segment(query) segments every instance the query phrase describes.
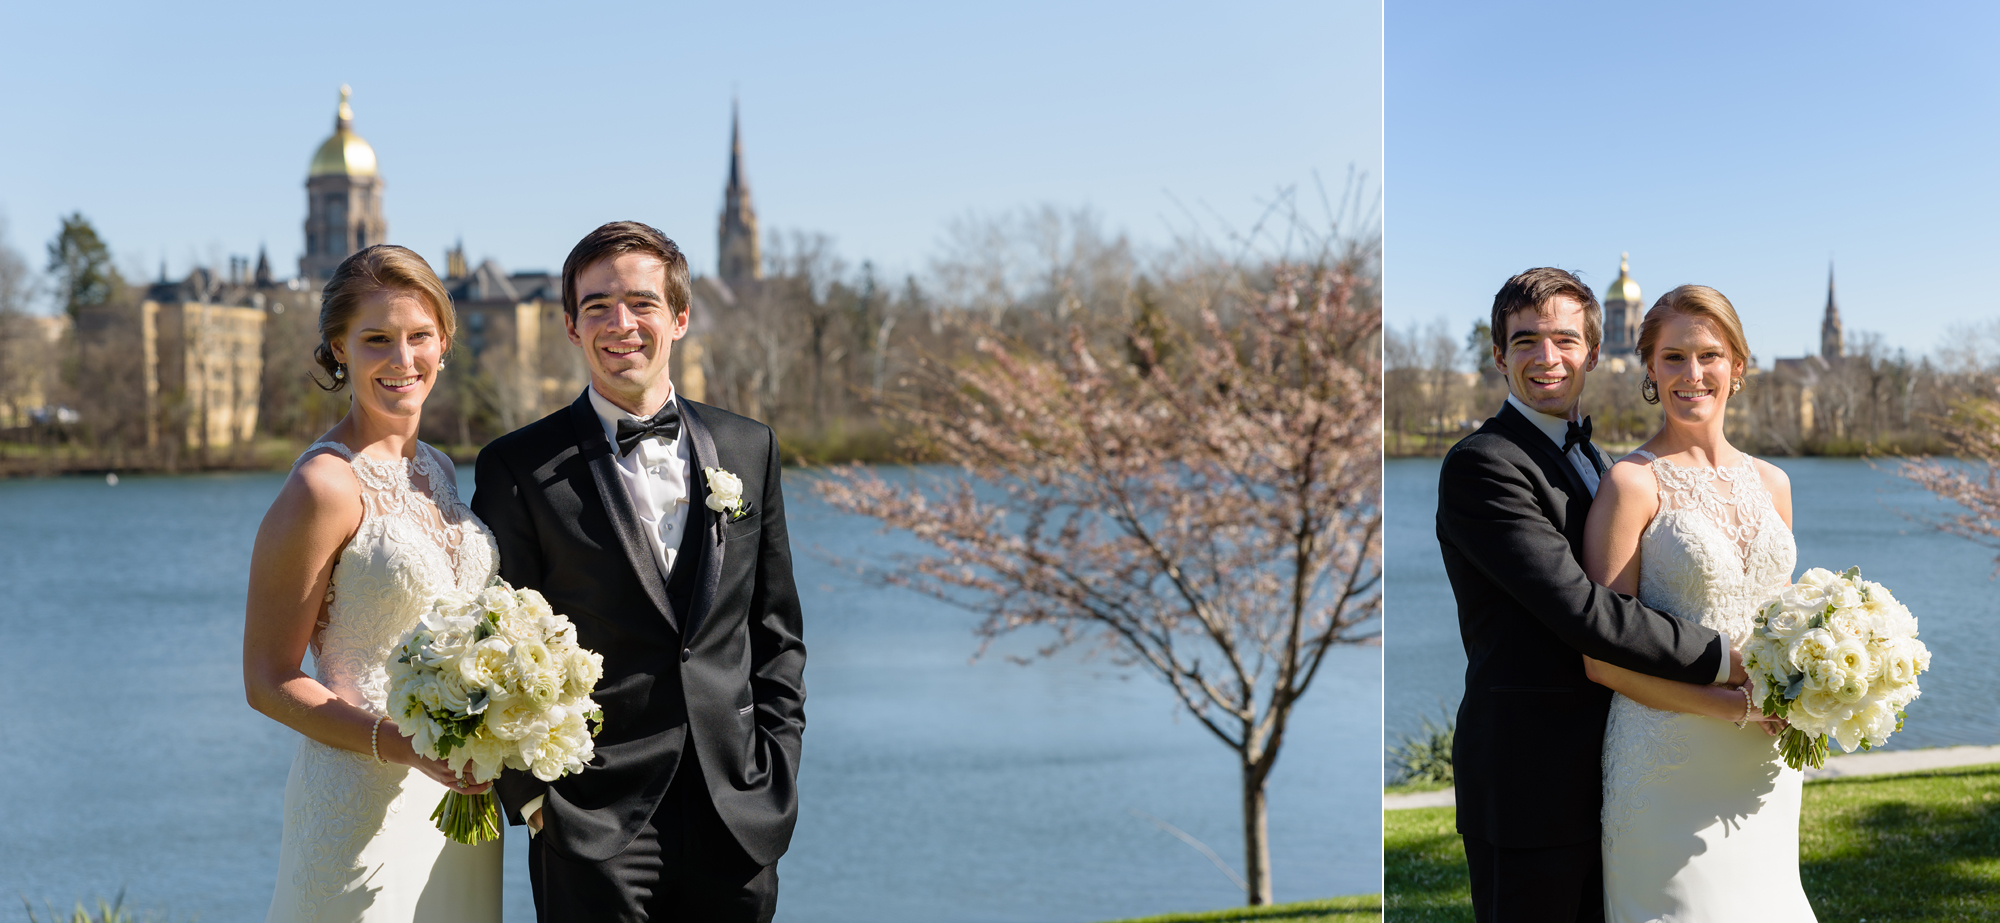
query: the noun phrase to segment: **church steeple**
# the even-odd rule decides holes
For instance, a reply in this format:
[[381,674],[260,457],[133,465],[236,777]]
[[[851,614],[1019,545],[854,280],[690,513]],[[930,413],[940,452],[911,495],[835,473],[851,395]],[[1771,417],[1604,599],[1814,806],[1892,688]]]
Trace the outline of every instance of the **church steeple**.
[[757,221],[742,166],[743,150],[740,133],[740,120],[736,103],[732,101],[731,149],[724,207],[720,218],[718,239],[719,247],[718,274],[725,284],[734,287],[743,282],[762,278],[762,270]]
[[1840,359],[1844,354],[1844,342],[1842,326],[1836,302],[1833,264],[1830,260],[1827,298],[1822,328],[1821,354],[1824,359],[1831,360]]

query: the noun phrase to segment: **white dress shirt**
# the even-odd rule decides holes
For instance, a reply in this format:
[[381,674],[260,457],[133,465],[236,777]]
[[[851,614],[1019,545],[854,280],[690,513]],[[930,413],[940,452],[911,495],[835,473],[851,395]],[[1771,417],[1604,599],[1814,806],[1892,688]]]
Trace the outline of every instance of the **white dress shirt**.
[[[1566,438],[1570,421],[1534,410],[1510,393],[1507,401],[1561,450]],[[1600,479],[1595,464],[1584,455],[1585,443],[1579,443],[1569,449],[1564,458],[1578,474],[1594,498],[1600,484]],[[1715,684],[1726,684],[1730,675],[1730,659],[1725,653],[1719,665]],[[1720,631],[1725,649],[1732,648],[1732,640],[1727,631]]]
[[[689,517],[689,494],[686,477],[691,463],[689,442],[684,421],[680,435],[670,445],[657,438],[642,439],[629,454],[615,457],[620,480],[646,533],[663,581],[670,577]],[[615,455],[617,451],[616,426],[621,419],[641,421],[647,418],[629,413],[613,404],[592,387],[587,391]],[[670,388],[668,402],[677,399]]]
[[[689,517],[689,498],[686,477],[692,459],[686,432],[685,411],[680,435],[670,445],[657,438],[642,439],[628,455],[618,455],[616,429],[619,419],[641,421],[647,418],[625,411],[602,396],[594,387],[587,388],[589,399],[612,447],[620,480],[647,536],[663,581],[669,580]],[[522,806],[521,815],[527,819],[544,804],[545,795],[533,798]],[[677,399],[670,386],[668,403]],[[530,837],[539,832],[531,826]]]

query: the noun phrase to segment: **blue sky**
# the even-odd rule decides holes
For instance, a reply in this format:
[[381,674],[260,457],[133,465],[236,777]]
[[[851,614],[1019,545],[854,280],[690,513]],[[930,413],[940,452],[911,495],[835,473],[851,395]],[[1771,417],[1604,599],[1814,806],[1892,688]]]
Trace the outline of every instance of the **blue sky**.
[[1601,294],[1626,250],[1647,300],[1683,282],[1713,285],[1733,300],[1760,360],[1816,351],[1829,257],[1837,261],[1840,305],[1846,328],[1880,333],[1891,346],[1930,354],[1953,326],[2000,317],[1994,278],[2000,197],[1995,150],[2000,59],[1993,51],[2000,10],[1976,4],[1742,3],[1621,4],[1580,3],[1498,4],[1392,0],[1386,13],[1386,256],[1388,322],[1398,326],[1444,317],[1461,330],[1488,311],[1494,291],[1511,273],[1540,264],[1575,269]]
[[494,257],[510,268],[556,269],[572,244],[598,222],[629,217],[654,223],[682,243],[698,271],[713,270],[732,91],[742,97],[747,172],[763,227],[829,233],[850,263],[870,258],[889,272],[922,270],[952,218],[1046,204],[1096,209],[1106,226],[1147,244],[1166,244],[1186,208],[1216,225],[1248,226],[1280,187],[1323,177],[1336,193],[1350,166],[1381,176],[1381,9],[1375,2],[921,4],[917,3],[693,5],[348,3],[337,5],[8,4],[0,15],[8,52],[0,57],[0,204],[9,242],[39,267],[60,215],[81,209],[128,264],[172,271],[267,244],[280,275],[292,275],[301,246],[306,163],[330,129],[340,84],[353,85],[356,129],[379,153],[391,237],[435,261],[461,235],[471,258]]

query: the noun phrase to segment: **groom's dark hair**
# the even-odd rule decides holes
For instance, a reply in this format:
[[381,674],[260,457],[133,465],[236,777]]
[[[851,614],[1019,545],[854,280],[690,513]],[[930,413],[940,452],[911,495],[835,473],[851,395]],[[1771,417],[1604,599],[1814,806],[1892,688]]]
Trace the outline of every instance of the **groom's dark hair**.
[[1507,324],[1512,315],[1524,310],[1542,311],[1552,299],[1563,296],[1575,298],[1583,307],[1585,315],[1585,337],[1587,345],[1593,349],[1599,346],[1602,334],[1602,308],[1593,292],[1570,272],[1550,267],[1529,269],[1509,279],[1495,296],[1490,322],[1493,345],[1504,352],[1506,348]]
[[566,314],[573,322],[578,311],[580,295],[577,290],[577,277],[581,270],[601,260],[632,252],[645,253],[660,259],[665,266],[665,291],[661,295],[677,316],[689,311],[691,299],[690,275],[687,262],[678,245],[656,228],[635,221],[616,221],[602,225],[583,238],[571,251],[563,266],[563,307]]

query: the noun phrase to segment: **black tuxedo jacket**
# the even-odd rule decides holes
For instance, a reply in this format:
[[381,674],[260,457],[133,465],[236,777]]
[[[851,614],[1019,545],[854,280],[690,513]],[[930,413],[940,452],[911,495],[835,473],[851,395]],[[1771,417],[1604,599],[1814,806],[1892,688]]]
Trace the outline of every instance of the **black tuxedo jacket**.
[[1601,751],[1611,691],[1587,680],[1579,653],[1650,675],[1700,684],[1712,683],[1726,653],[1718,632],[1651,609],[1591,582],[1580,565],[1584,526],[1593,497],[1551,440],[1509,404],[1447,453],[1441,468],[1437,528],[1445,568],[1453,588],[1468,662],[1453,751],[1458,831],[1503,848],[1537,848],[1598,841],[1602,798]]
[[[672,595],[615,469],[616,457],[586,392],[567,408],[491,442],[478,454],[473,509],[498,539],[502,577],[517,588],[534,588],[577,626],[580,645],[604,656],[604,676],[594,696],[605,716],[587,769],[546,785],[525,772],[505,772],[496,786],[512,824],[523,824],[518,808],[543,793],[544,846],[577,861],[602,861],[622,851],[651,818],[688,751],[698,764],[715,808],[746,854],[769,866],[787,849],[797,815],[796,781],[804,722],[802,615],[793,577],[780,483],[780,455],[773,431],[756,421],[679,398],[694,477],[686,535],[675,564],[677,593]],[[706,508],[704,467],[719,467],[740,477],[749,513],[736,521]]]

